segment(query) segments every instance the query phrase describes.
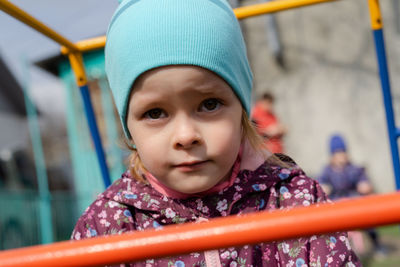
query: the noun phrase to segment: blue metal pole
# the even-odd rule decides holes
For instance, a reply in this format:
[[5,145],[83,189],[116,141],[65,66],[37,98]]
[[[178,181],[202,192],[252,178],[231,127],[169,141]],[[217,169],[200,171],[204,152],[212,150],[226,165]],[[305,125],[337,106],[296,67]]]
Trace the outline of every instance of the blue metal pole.
[[87,79],[84,66],[82,55],[81,53],[76,53],[70,52],[68,55],[70,61],[71,67],[75,74],[77,84],[80,88],[81,93],[84,105],[85,112],[95,148],[104,184],[106,188],[111,184],[110,176],[106,160],[104,151],[101,140],[96,121],[91,100],[88,86],[87,85]]
[[387,124],[388,133],[392,156],[392,160],[395,178],[396,185],[396,189],[399,190],[400,188],[400,166],[399,151],[397,141],[397,139],[400,135],[400,129],[395,127],[395,120],[392,103],[392,99],[390,85],[386,56],[384,40],[383,33],[383,26],[381,14],[379,4],[379,0],[368,0],[369,9],[370,13],[371,27],[373,31],[374,38],[379,71],[384,102]]
[[111,185],[111,181],[105,156],[104,150],[102,144],[95,117],[89,91],[87,84],[80,86],[80,90],[84,104],[85,112],[95,148],[101,171],[104,184],[106,188]]

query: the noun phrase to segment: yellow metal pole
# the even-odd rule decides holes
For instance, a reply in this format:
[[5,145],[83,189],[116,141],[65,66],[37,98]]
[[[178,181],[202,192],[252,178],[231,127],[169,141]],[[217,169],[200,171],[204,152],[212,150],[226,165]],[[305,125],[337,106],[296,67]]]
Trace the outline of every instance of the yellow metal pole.
[[69,50],[74,51],[79,51],[75,44],[71,42],[38,20],[26,12],[14,5],[10,2],[5,0],[0,0],[0,10],[2,10],[6,13],[22,22],[38,31],[60,44],[66,46]]
[[379,5],[379,0],[368,0],[368,2],[370,13],[371,26],[374,38],[379,73],[383,97],[388,133],[392,157],[392,161],[396,186],[396,190],[400,190],[400,157],[399,153],[398,140],[400,137],[400,128],[396,126],[396,121],[393,103],[387,59],[384,38],[382,18]]
[[[99,49],[104,47],[106,42],[106,36],[99,36],[101,37],[97,37],[80,41],[76,43],[75,44],[79,51],[84,52]],[[68,54],[70,50],[66,46],[62,46],[61,48],[61,52],[64,54]]]
[[68,54],[68,56],[70,61],[71,67],[74,72],[76,79],[77,84],[79,87],[83,86],[87,84],[87,80],[83,62],[82,56],[83,55],[79,52],[74,53],[72,52]]
[[234,9],[235,16],[239,19],[243,19],[249,17],[261,15],[269,13],[272,13],[289,9],[301,7],[311,5],[327,2],[338,1],[336,0],[282,0],[280,1],[272,1],[264,3],[247,6],[241,7]]
[[370,13],[371,27],[373,30],[377,30],[382,28],[383,26],[383,24],[378,0],[368,0],[369,9]]
[[[279,1],[275,1],[241,7],[233,9],[235,14],[238,19],[242,19],[250,17],[255,16],[281,11],[294,8],[327,2],[332,2],[338,0],[281,0]],[[105,46],[106,36],[98,37],[80,41],[75,44],[78,47],[79,51],[84,52],[102,48]],[[69,50],[68,47],[62,47],[60,51],[64,54],[68,54]]]

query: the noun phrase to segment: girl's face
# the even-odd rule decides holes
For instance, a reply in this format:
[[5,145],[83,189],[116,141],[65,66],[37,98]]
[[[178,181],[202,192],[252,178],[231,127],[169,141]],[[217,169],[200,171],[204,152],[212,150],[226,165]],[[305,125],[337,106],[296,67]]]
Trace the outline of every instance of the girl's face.
[[230,87],[225,81],[212,72],[195,66],[167,66],[151,70],[140,76],[133,87],[128,109],[127,125],[144,167],[166,186],[177,191],[190,194],[208,190],[221,181],[228,178],[239,151],[242,135],[241,117],[242,111],[242,106]]

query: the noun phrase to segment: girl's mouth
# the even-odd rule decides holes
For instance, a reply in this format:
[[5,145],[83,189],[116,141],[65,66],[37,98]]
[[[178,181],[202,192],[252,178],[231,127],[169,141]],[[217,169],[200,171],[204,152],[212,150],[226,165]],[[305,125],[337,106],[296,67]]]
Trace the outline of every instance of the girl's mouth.
[[177,169],[178,169],[183,172],[189,172],[199,170],[199,169],[204,167],[205,164],[209,162],[209,160],[205,160],[203,161],[195,161],[185,162],[175,165],[172,166]]

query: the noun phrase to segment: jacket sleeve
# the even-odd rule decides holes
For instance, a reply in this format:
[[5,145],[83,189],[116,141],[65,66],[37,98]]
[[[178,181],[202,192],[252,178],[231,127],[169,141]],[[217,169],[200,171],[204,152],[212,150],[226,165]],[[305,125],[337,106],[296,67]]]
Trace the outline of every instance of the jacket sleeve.
[[[325,266],[344,266],[348,267],[357,266],[361,266],[361,263],[351,248],[347,237],[347,233],[341,232],[338,232],[325,235],[314,235],[310,237],[300,238],[283,242],[278,245],[279,256],[283,262],[294,262],[296,266],[308,266],[312,267]],[[327,197],[318,182],[308,177],[300,171],[286,182],[281,183],[278,188],[280,204],[280,209],[289,208],[293,208],[297,206],[308,206],[312,204],[328,202]]]
[[70,238],[76,240],[103,235],[120,234],[129,231],[135,230],[133,218],[130,210],[127,206],[111,200],[99,198],[89,206],[78,220]]

